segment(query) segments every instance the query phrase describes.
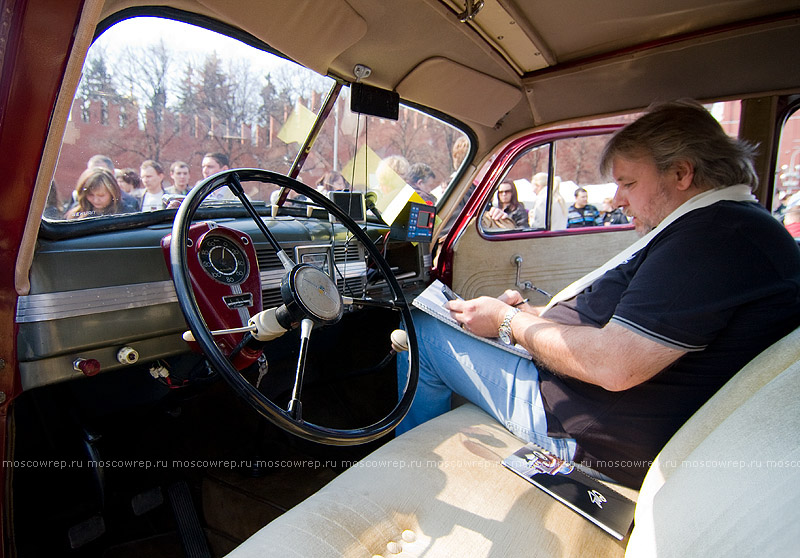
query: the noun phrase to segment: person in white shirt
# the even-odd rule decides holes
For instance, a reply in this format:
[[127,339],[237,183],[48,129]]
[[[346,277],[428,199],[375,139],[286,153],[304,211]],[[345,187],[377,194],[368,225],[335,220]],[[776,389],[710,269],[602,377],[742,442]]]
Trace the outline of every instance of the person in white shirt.
[[140,178],[145,189],[141,199],[140,210],[144,212],[159,210],[164,208],[163,197],[166,192],[163,186],[164,170],[159,162],[152,160],[146,160],[141,164],[140,171]]

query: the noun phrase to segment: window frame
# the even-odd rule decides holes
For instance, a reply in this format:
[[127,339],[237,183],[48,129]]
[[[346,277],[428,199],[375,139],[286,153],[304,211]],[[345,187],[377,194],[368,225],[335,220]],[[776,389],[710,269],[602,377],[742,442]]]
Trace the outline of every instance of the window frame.
[[[490,167],[464,211],[459,217],[457,224],[461,223],[459,235],[463,232],[463,226],[470,216],[480,216],[482,212],[475,212],[478,208],[485,207],[515,162],[532,150],[550,144],[549,153],[548,172],[551,177],[555,173],[556,143],[561,140],[595,136],[609,135],[621,128],[621,123],[596,126],[585,126],[567,129],[551,130],[529,134],[510,143],[500,152]],[[552,230],[510,230],[506,232],[485,232],[480,226],[480,218],[476,220],[480,236],[485,240],[492,242],[533,238],[540,238],[592,233],[632,230],[633,224],[611,227],[599,226]],[[546,222],[549,228],[551,222],[552,196],[548,193]]]

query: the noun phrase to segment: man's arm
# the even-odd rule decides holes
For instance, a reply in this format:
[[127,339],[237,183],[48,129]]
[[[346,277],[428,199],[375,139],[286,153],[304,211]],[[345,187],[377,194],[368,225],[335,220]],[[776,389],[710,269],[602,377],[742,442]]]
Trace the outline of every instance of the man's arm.
[[[515,341],[527,349],[537,361],[553,372],[597,385],[611,391],[621,391],[636,386],[651,378],[683,355],[684,351],[665,346],[631,331],[617,324],[611,323],[602,328],[587,326],[570,326],[557,323],[527,312],[519,312],[510,323]],[[454,317],[472,333],[487,337],[495,337],[509,306],[500,300],[487,297],[465,301],[452,301],[448,305]]]

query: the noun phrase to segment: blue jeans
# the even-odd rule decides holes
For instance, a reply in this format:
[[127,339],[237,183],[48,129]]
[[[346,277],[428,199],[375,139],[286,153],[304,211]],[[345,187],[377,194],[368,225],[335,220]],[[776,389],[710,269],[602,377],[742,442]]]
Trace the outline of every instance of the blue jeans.
[[[414,310],[413,318],[418,339],[420,362],[420,376],[416,394],[409,412],[396,429],[397,435],[450,410],[451,394],[455,392],[481,408],[497,420],[516,436],[526,441],[535,443],[562,459],[571,460],[575,453],[576,440],[548,437],[546,418],[539,388],[538,371],[533,362],[487,344],[435,319],[421,311]],[[408,352],[398,354],[398,382],[400,391],[405,386],[408,367]]]

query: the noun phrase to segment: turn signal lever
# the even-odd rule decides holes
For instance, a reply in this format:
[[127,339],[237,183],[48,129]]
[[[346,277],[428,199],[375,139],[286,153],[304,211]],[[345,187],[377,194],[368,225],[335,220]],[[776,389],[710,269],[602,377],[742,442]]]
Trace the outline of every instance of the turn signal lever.
[[[211,334],[215,336],[238,333],[250,333],[252,337],[259,341],[269,341],[282,335],[291,328],[291,319],[284,304],[279,307],[268,309],[258,313],[250,318],[247,326],[236,328],[210,331]],[[185,331],[182,335],[183,340],[189,342],[194,342],[195,338],[191,331]]]

